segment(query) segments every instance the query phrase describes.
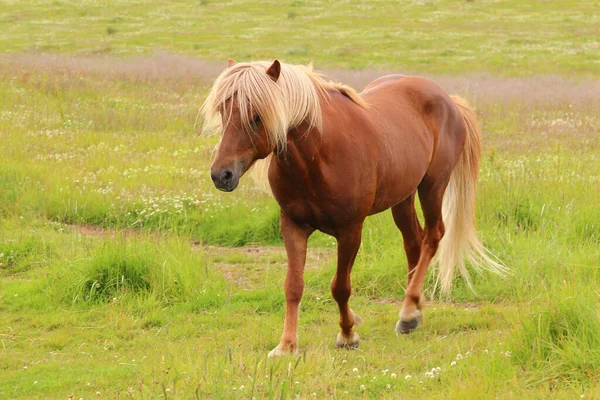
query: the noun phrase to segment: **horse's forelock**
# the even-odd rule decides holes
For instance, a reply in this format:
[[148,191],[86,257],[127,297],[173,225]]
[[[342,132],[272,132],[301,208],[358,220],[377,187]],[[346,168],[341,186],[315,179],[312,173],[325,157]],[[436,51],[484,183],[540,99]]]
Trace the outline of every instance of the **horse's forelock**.
[[205,119],[205,128],[221,127],[220,111],[229,99],[235,97],[238,103],[241,120],[247,133],[251,131],[251,122],[255,113],[259,114],[271,141],[281,148],[285,148],[287,131],[306,120],[310,129],[322,130],[322,120],[320,99],[328,99],[326,90],[339,90],[343,88],[346,95],[362,106],[365,102],[350,88],[324,80],[321,74],[313,71],[311,66],[281,64],[281,73],[276,83],[265,73],[270,63],[261,61],[248,63],[238,63],[228,68],[218,77],[209,94],[203,107]]

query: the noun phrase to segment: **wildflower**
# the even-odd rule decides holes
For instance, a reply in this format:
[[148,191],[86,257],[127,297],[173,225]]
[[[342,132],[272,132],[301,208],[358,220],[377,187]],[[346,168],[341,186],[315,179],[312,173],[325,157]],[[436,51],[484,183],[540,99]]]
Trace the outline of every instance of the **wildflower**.
[[353,372],[357,372],[356,373],[358,372],[358,368],[354,367],[356,368],[353,368]]
[[439,367],[433,367],[431,371],[427,371],[426,370],[425,375],[431,379],[435,378],[436,376],[440,374],[441,370],[441,368]]
[[392,379],[394,379],[398,376],[394,373],[393,373],[390,375]]
[[384,375],[388,374],[386,373],[389,372],[389,370],[388,369],[384,369],[383,371],[382,369],[382,374]]
[[450,365],[452,366],[456,366],[457,362],[456,364],[456,361],[452,361]]
[[410,380],[412,378],[411,375],[406,375],[405,378],[405,380]]
[[365,385],[363,384],[364,385],[360,385],[360,390],[363,391],[366,389]]
[[391,385],[390,384],[386,384],[386,389],[391,389]]

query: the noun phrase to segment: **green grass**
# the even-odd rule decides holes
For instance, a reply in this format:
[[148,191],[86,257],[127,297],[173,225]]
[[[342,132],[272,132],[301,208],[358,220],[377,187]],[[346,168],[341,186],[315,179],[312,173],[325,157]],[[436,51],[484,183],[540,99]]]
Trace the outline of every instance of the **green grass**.
[[262,2],[254,0],[234,1],[186,1],[169,2],[121,0],[111,2],[111,6],[86,2],[45,0],[32,2],[14,2],[0,10],[0,26],[3,31],[0,52],[36,52],[88,54],[147,54],[159,49],[222,61],[230,57],[242,59],[268,59],[278,57],[293,62],[315,61],[319,65],[359,68],[387,66],[412,71],[444,72],[485,71],[522,75],[559,72],[592,75],[600,70],[597,34],[597,17],[600,7],[596,1],[493,1],[489,0],[459,1],[454,0],[397,2],[385,1],[357,1],[341,2],[311,1]]
[[[110,7],[64,2],[20,2],[0,9],[0,51],[16,53],[2,56],[0,72],[0,398],[156,398],[560,398],[594,398],[599,392],[600,327],[598,289],[600,285],[600,102],[594,92],[598,69],[593,2],[474,2],[414,2],[401,7],[390,2],[335,4],[296,2],[258,7],[258,3],[180,2],[166,4],[123,2]],[[214,190],[207,173],[216,138],[199,136],[197,113],[214,71],[174,56],[132,59],[80,57],[101,51],[121,55],[149,53],[159,49],[216,59],[281,57],[289,61],[317,61],[320,67],[393,67],[444,73],[439,82],[472,101],[483,122],[485,150],[481,168],[477,222],[482,240],[514,271],[507,280],[487,275],[472,277],[476,294],[457,278],[450,298],[433,298],[425,312],[425,325],[412,335],[398,337],[393,333],[406,281],[406,265],[400,236],[388,212],[368,218],[353,274],[352,308],[364,318],[359,351],[334,350],[338,310],[328,290],[335,267],[334,239],[321,234],[311,237],[299,331],[301,356],[269,360],[265,356],[278,342],[284,314],[285,253],[281,246],[276,203],[244,177],[239,190],[229,195]],[[452,77],[452,72],[483,71],[514,75],[577,73],[580,81],[536,76],[509,79],[477,74]],[[75,60],[54,64],[49,56],[20,53],[41,51],[80,54]],[[433,270],[426,281],[426,296],[431,297]],[[340,72],[350,80],[360,81],[360,73]]]
[[[8,219],[1,225],[2,242],[24,242],[44,239],[44,244],[32,251],[38,266],[4,281],[0,290],[3,350],[0,366],[3,376],[0,393],[9,398],[76,396],[125,397],[130,396],[188,398],[231,398],[295,396],[381,397],[440,398],[469,396],[476,389],[478,399],[499,395],[535,398],[552,392],[557,399],[592,393],[600,388],[595,378],[598,346],[597,298],[589,294],[585,303],[574,298],[534,300],[545,312],[530,311],[526,294],[515,295],[522,305],[506,302],[451,303],[436,301],[429,306],[426,325],[412,335],[396,337],[393,331],[399,304],[372,297],[361,286],[351,302],[366,320],[359,330],[363,340],[359,351],[333,350],[337,315],[326,286],[332,271],[333,257],[326,257],[325,266],[310,259],[300,332],[302,356],[268,360],[265,353],[277,343],[284,303],[281,288],[285,273],[279,251],[266,252],[260,261],[246,256],[243,249],[227,256],[217,248],[190,247],[188,238],[173,234],[93,237],[79,234],[69,226],[41,220]],[[110,292],[81,290],[89,281],[100,282],[98,271],[112,271],[123,284],[112,286]],[[234,276],[223,278],[224,263],[229,263],[237,271],[256,270],[255,282],[237,285]],[[544,295],[565,294],[559,290]]]

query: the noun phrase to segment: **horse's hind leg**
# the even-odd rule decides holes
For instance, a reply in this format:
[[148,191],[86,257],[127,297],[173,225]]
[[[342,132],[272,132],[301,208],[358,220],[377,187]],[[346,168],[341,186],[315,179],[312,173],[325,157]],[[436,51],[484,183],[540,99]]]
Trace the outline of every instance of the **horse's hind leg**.
[[353,348],[358,346],[359,341],[359,337],[357,333],[352,331],[355,322],[359,322],[348,305],[348,301],[351,293],[351,284],[350,275],[353,264],[361,243],[362,224],[357,226],[343,231],[337,235],[338,247],[338,263],[336,273],[332,281],[331,286],[332,295],[338,304],[340,315],[340,325],[341,331],[338,335],[336,342],[336,347]]
[[442,205],[443,197],[448,180],[429,182],[427,178],[419,185],[419,196],[425,219],[425,227],[422,240],[420,255],[412,277],[406,289],[406,294],[400,315],[400,319],[396,326],[396,331],[400,333],[409,333],[421,325],[423,317],[421,312],[423,282],[429,265],[437,250],[440,241],[444,234],[444,224],[442,218]]
[[405,200],[392,208],[392,214],[396,225],[402,233],[405,252],[407,257],[408,267],[408,272],[407,285],[410,284],[411,279],[420,257],[422,239],[423,237],[423,230],[418,219],[414,204],[415,192]]

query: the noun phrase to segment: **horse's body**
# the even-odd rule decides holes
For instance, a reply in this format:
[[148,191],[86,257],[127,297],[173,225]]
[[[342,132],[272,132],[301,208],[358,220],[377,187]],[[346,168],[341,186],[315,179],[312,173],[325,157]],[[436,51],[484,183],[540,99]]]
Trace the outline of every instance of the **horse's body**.
[[363,220],[366,216],[386,210],[400,203],[414,193],[426,174],[449,176],[462,150],[466,133],[461,116],[449,96],[431,82],[421,78],[400,77],[373,83],[362,95],[371,107],[363,109],[339,92],[330,91],[330,103],[323,107],[323,132],[306,133],[301,125],[289,131],[287,157],[276,158],[269,169],[269,180],[276,199],[288,217],[334,236],[339,235],[339,230]]
[[[375,80],[359,95],[345,86],[328,83],[312,77],[318,96],[318,104],[313,106],[321,120],[310,114],[311,106],[303,119],[290,111],[288,118],[297,122],[284,124],[284,144],[273,132],[273,122],[263,120],[264,104],[253,104],[252,94],[229,88],[229,94],[213,95],[222,82],[217,81],[207,102],[221,117],[225,132],[211,173],[217,187],[228,191],[234,189],[240,176],[257,160],[271,155],[268,173],[270,187],[281,208],[281,229],[288,256],[288,273],[286,279],[286,317],[281,342],[270,355],[296,350],[298,307],[303,291],[303,272],[308,238],[316,229],[331,235],[338,240],[338,268],[331,285],[332,293],[339,306],[341,331],[335,345],[346,347],[358,346],[358,335],[352,330],[356,317],[347,305],[350,294],[350,272],[361,241],[362,224],[367,216],[391,208],[395,222],[402,233],[408,261],[408,285],[397,331],[407,334],[421,324],[422,287],[426,271],[446,230],[449,237],[443,242],[440,257],[440,277],[443,289],[449,289],[455,264],[464,272],[463,252],[476,265],[502,272],[502,266],[489,259],[475,234],[473,224],[474,198],[480,148],[480,133],[474,114],[461,98],[452,98],[431,81],[422,78],[391,75]],[[265,85],[281,85],[284,96],[293,96],[293,91],[285,91],[297,77],[288,69],[280,81],[281,67],[277,61],[264,71],[270,80],[260,82]],[[425,229],[421,228],[414,206],[414,197],[418,191],[425,218]],[[233,64],[220,77],[242,73],[246,64]],[[253,133],[243,128],[250,117]],[[444,201],[444,193],[452,178],[451,188]],[[442,218],[442,204],[445,200],[446,216]],[[293,109],[291,101],[286,107]]]

